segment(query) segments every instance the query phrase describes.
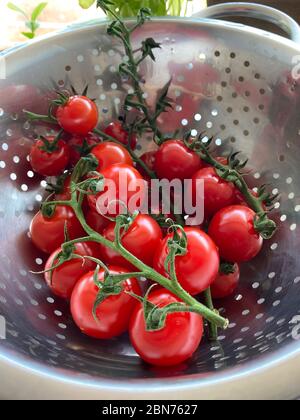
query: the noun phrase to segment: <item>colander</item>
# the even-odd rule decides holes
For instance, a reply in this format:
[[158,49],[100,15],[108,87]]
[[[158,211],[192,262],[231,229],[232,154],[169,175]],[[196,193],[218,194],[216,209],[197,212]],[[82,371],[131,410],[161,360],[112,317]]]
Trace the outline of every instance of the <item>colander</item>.
[[[299,165],[300,143],[300,87],[296,80],[300,62],[299,27],[289,17],[273,9],[251,4],[231,4],[214,7],[203,12],[205,18],[245,14],[269,20],[286,30],[293,41],[260,30],[229,22],[198,18],[158,18],[145,25],[136,35],[137,44],[149,34],[162,44],[156,63],[147,62],[141,70],[145,76],[148,101],[153,101],[157,91],[172,77],[171,95],[175,101],[174,111],[159,122],[166,132],[179,128],[214,135],[217,154],[240,149],[250,160],[250,185],[269,183],[273,193],[281,192],[281,200],[276,203],[273,215],[280,227],[273,240],[266,241],[261,255],[254,261],[242,267],[242,282],[234,298],[218,302],[220,312],[231,320],[227,331],[220,331],[217,343],[204,342],[191,360],[183,365],[162,370],[148,366],[139,359],[131,347],[127,336],[105,342],[92,340],[82,335],[73,324],[66,303],[52,295],[44,283],[43,278],[30,272],[40,270],[46,258],[33,247],[28,236],[29,224],[45,193],[45,181],[32,172],[27,158],[30,145],[37,134],[51,132],[51,127],[33,125],[23,119],[21,112],[23,108],[44,112],[46,98],[54,87],[69,88],[71,84],[80,92],[88,82],[90,94],[97,99],[103,125],[118,117],[123,99],[131,86],[117,74],[118,63],[125,58],[119,43],[106,34],[106,21],[99,20],[69,28],[64,31],[18,47],[1,54],[0,129],[0,234],[1,242],[0,265],[0,392],[2,398],[138,399],[168,399],[295,398],[300,395],[300,299],[300,262],[299,258],[300,198]],[[140,151],[151,148],[150,140],[144,137],[138,146]]]

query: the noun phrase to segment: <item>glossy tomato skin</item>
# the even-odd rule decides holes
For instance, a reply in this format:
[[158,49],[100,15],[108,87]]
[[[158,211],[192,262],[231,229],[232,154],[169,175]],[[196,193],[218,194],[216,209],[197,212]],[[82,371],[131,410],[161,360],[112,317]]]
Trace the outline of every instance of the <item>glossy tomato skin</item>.
[[[186,255],[177,257],[175,264],[178,281],[186,291],[193,295],[199,294],[208,288],[216,278],[219,270],[220,261],[218,251],[216,246],[209,236],[203,231],[197,228],[191,227],[185,227],[184,229],[188,239],[187,251]],[[174,234],[169,234],[161,242],[155,255],[153,265],[155,270],[165,276],[168,276],[164,267],[166,258],[168,254],[168,249],[167,244]]]
[[[228,165],[228,158],[221,156],[219,156],[214,159],[217,160],[220,164],[224,165]],[[206,168],[211,167],[213,166],[207,163],[208,162],[203,161],[203,168]]]
[[[79,136],[72,136],[70,140],[69,139],[68,144],[70,148],[70,166],[75,166],[81,158],[82,156],[86,155],[91,151],[88,149],[92,149],[94,145],[95,147],[100,141],[100,139],[96,136],[91,133],[89,133],[89,134],[83,137]],[[86,148],[87,150],[84,149]]]
[[[107,180],[115,185],[115,189],[116,195],[112,189],[110,194],[108,185],[104,186],[104,191],[94,195],[88,195],[88,199],[90,207],[93,211],[97,211],[97,200],[103,196],[108,199],[103,204],[104,208],[102,214],[114,217],[123,212],[124,214],[124,205],[115,202],[118,201],[122,201],[128,209],[128,207],[137,193],[142,198],[137,200],[137,204],[142,206],[147,198],[147,183],[138,171],[131,166],[124,164],[115,164],[117,165],[112,165],[101,172],[105,180]],[[128,210],[133,213],[137,208],[133,208]],[[122,183],[125,188],[120,188]],[[127,189],[126,186],[126,181],[127,183]]]
[[225,208],[219,211],[213,218],[209,227],[209,234],[219,248],[220,256],[226,261],[237,263],[250,261],[258,255],[262,248],[263,240],[259,233],[255,231],[254,224],[255,212],[246,206],[234,205]]
[[219,176],[217,174],[214,168],[210,167],[201,169],[194,174],[192,178],[192,192],[193,202],[195,205],[197,196],[196,197],[197,191],[196,186],[198,181],[204,181],[204,206],[205,218],[208,219],[210,218],[217,212],[222,208],[234,204],[235,200],[235,187],[233,184],[226,181]]
[[[52,152],[48,152],[42,149],[45,145],[42,140],[37,140],[32,147],[29,155],[30,161],[33,171],[41,175],[46,176],[57,176],[61,174],[65,169],[69,163],[70,155],[70,148],[63,140],[59,140],[57,144],[57,148]],[[47,139],[50,143],[55,141],[55,137],[48,137]]]
[[85,214],[86,221],[90,227],[98,233],[102,234],[104,229],[111,223],[110,220],[101,215],[97,212],[90,209],[88,209]]
[[[151,171],[155,171],[155,163],[156,155],[157,151],[148,151],[150,152],[145,152],[140,158]],[[145,179],[150,180],[150,179],[147,173],[141,165],[137,164],[137,168],[139,172],[143,175]]]
[[87,97],[83,96],[76,95],[69,98],[66,104],[58,107],[56,114],[57,119],[60,126],[67,132],[75,135],[84,136],[90,132],[97,126],[98,122],[98,116],[99,116],[97,107],[95,103]]
[[[203,334],[203,321],[200,315],[193,313],[179,313],[167,314],[166,323],[163,329],[156,331],[146,331],[146,327],[142,305],[138,303],[135,310],[132,315],[129,328],[130,340],[135,350],[144,361],[150,364],[158,366],[173,366],[181,363],[190,358],[197,349],[201,341]],[[149,294],[149,301],[161,308],[172,303],[181,302],[177,297],[165,289],[160,288]]]
[[[129,135],[129,133],[124,129],[120,121],[116,121],[111,123],[104,129],[104,133],[115,139],[126,146],[128,145]],[[136,147],[137,143],[137,138],[135,134],[133,134],[131,138],[130,145],[130,146],[133,151]]]
[[232,295],[236,289],[238,285],[240,277],[240,270],[238,264],[234,264],[234,273],[227,274],[219,273],[216,279],[212,284],[211,287],[211,291],[213,299],[222,299],[224,298]]
[[198,155],[186,147],[182,141],[178,140],[168,140],[162,144],[156,154],[154,167],[157,175],[160,179],[167,179],[169,180],[178,179],[182,180],[191,178],[197,170],[199,170],[202,166],[202,162]]
[[[44,275],[46,282],[54,294],[65,299],[70,299],[72,292],[77,281],[86,273],[96,268],[96,264],[88,259],[80,260],[82,259],[71,259],[73,260],[67,261],[57,268],[52,271],[52,278],[50,272],[46,272]],[[76,244],[74,253],[83,257],[86,256],[99,257],[101,254],[95,254],[96,248],[98,244],[85,242],[87,243],[80,243]],[[45,270],[49,270],[54,265],[58,263],[57,256],[61,251],[61,247],[51,254],[45,266]]]
[[[162,232],[160,227],[156,221],[149,215],[139,214],[122,238],[122,244],[127,250],[139,259],[146,264],[152,266],[154,255],[162,239]],[[132,269],[132,265],[125,260],[120,254],[100,244],[100,248],[103,259],[107,264],[120,265]],[[110,241],[114,241],[115,237],[114,231],[115,223],[111,223],[103,232],[103,236]]]
[[96,157],[99,163],[97,170],[99,172],[106,169],[110,166],[114,164],[125,164],[133,167],[133,161],[129,153],[126,148],[122,146],[112,142],[104,142],[94,147],[91,153]]
[[45,253],[50,254],[60,247],[64,241],[64,228],[66,223],[70,239],[73,239],[85,236],[85,233],[80,224],[75,214],[71,208],[67,206],[57,205],[53,217],[49,218],[44,217],[40,210],[34,217],[30,226],[30,232],[31,238],[36,247]]
[[[83,276],[76,284],[71,297],[71,313],[75,323],[83,333],[91,337],[99,339],[109,339],[118,336],[127,330],[131,315],[136,305],[137,301],[125,292],[132,292],[141,296],[141,290],[137,280],[134,278],[128,278],[123,284],[125,289],[118,295],[109,297],[98,306],[96,313],[99,320],[98,322],[94,319],[92,311],[95,300],[99,290],[93,280],[94,272],[92,271]],[[111,274],[118,274],[127,273],[126,269],[112,265],[109,269]],[[104,272],[101,268],[97,279],[102,282],[104,277]]]

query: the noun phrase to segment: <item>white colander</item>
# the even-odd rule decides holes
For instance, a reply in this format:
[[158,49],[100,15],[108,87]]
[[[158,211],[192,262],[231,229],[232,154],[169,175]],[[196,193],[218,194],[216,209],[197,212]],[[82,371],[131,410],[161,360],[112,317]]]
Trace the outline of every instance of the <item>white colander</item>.
[[[0,397],[35,398],[164,399],[197,398],[294,398],[300,395],[300,313],[300,187],[299,166],[300,144],[300,87],[297,81],[297,65],[300,61],[299,28],[295,22],[278,11],[258,5],[234,4],[208,9],[202,13],[205,17],[246,14],[272,21],[287,31],[293,41],[256,29],[226,22],[195,17],[186,19],[170,18],[155,19],[136,34],[136,43],[150,35],[163,44],[155,63],[148,62],[141,70],[145,76],[148,101],[153,100],[157,91],[172,77],[171,95],[176,101],[175,110],[161,121],[162,128],[167,131],[192,129],[195,134],[204,130],[215,137],[216,148],[221,152],[240,149],[250,159],[253,175],[250,180],[253,185],[269,183],[274,193],[281,192],[281,201],[275,204],[274,216],[280,227],[275,237],[265,243],[264,250],[256,260],[242,267],[242,282],[234,298],[220,302],[221,313],[230,319],[229,329],[221,332],[217,343],[203,343],[193,358],[183,366],[159,371],[143,364],[134,352],[126,335],[118,339],[106,342],[95,341],[80,334],[71,319],[67,305],[50,293],[42,278],[28,271],[40,271],[46,257],[37,252],[28,238],[28,226],[44,195],[45,182],[31,171],[27,156],[34,136],[51,128],[31,125],[22,118],[22,108],[43,112],[45,108],[44,94],[48,95],[54,85],[67,88],[72,84],[80,91],[88,82],[91,95],[96,98],[103,124],[116,119],[129,86],[117,74],[118,63],[124,58],[122,47],[106,33],[106,22],[102,20],[69,28],[64,31],[0,54],[0,135],[0,372]],[[151,147],[146,138],[138,145],[141,151]]]

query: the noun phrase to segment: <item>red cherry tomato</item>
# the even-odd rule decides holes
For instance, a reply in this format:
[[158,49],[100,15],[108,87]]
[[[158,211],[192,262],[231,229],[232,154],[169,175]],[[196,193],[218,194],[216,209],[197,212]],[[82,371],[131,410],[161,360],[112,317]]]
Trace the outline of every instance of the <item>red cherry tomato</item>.
[[234,272],[229,274],[219,273],[219,274],[215,281],[212,283],[211,288],[212,297],[215,299],[221,299],[229,296],[233,294],[237,287],[239,282],[240,274],[240,270],[238,264],[235,264],[233,270],[234,268]]
[[[33,170],[41,175],[46,176],[57,176],[61,174],[65,169],[69,163],[70,155],[70,150],[68,145],[62,140],[58,140],[56,146],[52,146],[53,150],[49,149],[47,152],[47,147],[44,140],[37,140],[32,147],[29,156],[31,165]],[[51,149],[51,143],[55,142],[55,137],[48,137],[47,140],[50,144]]]
[[133,161],[129,153],[126,148],[122,146],[112,142],[104,142],[94,147],[91,153],[98,159],[99,164],[97,170],[99,173],[105,169],[114,164],[125,164],[133,167]]
[[71,166],[75,166],[82,156],[85,156],[90,153],[92,148],[101,141],[100,140],[97,136],[96,136],[90,133],[88,135],[83,138],[83,137],[76,136],[72,136],[68,143],[70,147],[71,152],[70,153],[70,164]]
[[[123,212],[124,214],[124,204],[127,208],[133,206],[128,210],[132,213],[136,210],[136,206],[142,206],[146,198],[147,186],[146,182],[137,170],[131,166],[124,164],[116,164],[107,168],[101,172],[104,178],[109,183],[104,187],[104,191],[94,195],[88,195],[89,205],[93,211],[97,211],[97,201],[99,198],[103,198],[102,214],[114,217]],[[108,187],[111,182],[115,188],[111,189]],[[137,200],[134,200],[138,194]],[[119,201],[125,204],[117,203]]]
[[[115,139],[121,143],[125,145],[128,145],[129,137],[129,133],[126,131],[121,123],[117,121],[111,123],[104,129],[104,133]],[[133,151],[136,147],[137,143],[137,138],[135,134],[133,134],[130,141],[130,146]]]
[[218,211],[222,208],[234,204],[235,200],[235,187],[233,184],[226,181],[219,176],[217,174],[214,168],[203,168],[196,172],[192,178],[192,192],[193,202],[195,205],[197,197],[196,198],[197,191],[196,186],[198,181],[204,181],[204,210],[206,219],[211,217]]
[[219,248],[220,255],[225,261],[236,262],[246,262],[251,260],[259,254],[263,244],[263,240],[259,233],[255,230],[254,226],[255,212],[246,206],[234,205],[220,210],[213,218],[209,227],[209,234]]
[[[195,295],[204,291],[211,285],[216,278],[219,270],[219,264],[220,262],[217,247],[206,233],[197,228],[191,227],[186,227],[184,230],[187,236],[188,243],[186,255],[176,257],[175,267],[178,280],[183,288],[191,294]],[[168,242],[173,236],[173,234],[169,234],[164,239],[158,248],[154,258],[153,268],[163,275],[168,276],[165,270],[165,261],[168,254]]]
[[58,107],[56,114],[57,119],[59,124],[66,132],[77,135],[84,136],[90,132],[97,126],[98,120],[98,110],[96,105],[93,101],[88,98],[84,96],[80,96],[76,95],[69,98],[66,104]]
[[[125,248],[143,262],[148,265],[152,265],[155,252],[162,238],[162,232],[159,225],[153,218],[148,215],[140,214],[135,219],[127,231],[122,238],[122,243]],[[121,265],[132,269],[132,265],[125,260],[120,254],[100,244],[101,253],[104,261],[108,264]],[[114,231],[115,223],[111,223],[103,232],[103,236],[110,241],[114,241],[115,237]]]
[[31,223],[30,228],[31,239],[37,248],[46,253],[50,254],[60,247],[63,242],[64,244],[64,229],[66,224],[70,238],[70,239],[74,239],[85,236],[85,234],[74,212],[70,207],[57,205],[54,214],[50,219],[43,216],[40,210],[34,217]]
[[169,180],[178,179],[182,180],[191,178],[195,172],[202,167],[201,159],[197,155],[197,154],[187,148],[181,140],[168,140],[160,147],[156,154],[155,163],[154,167],[157,175],[160,179],[167,179]]
[[[156,155],[157,151],[148,151],[150,152],[145,152],[140,158],[151,171],[155,171],[155,163]],[[145,179],[149,180],[150,179],[147,173],[143,167],[141,165],[137,164],[137,168],[139,172],[143,175]]]
[[[141,296],[141,290],[137,281],[135,278],[129,278],[123,282],[124,289],[119,295],[107,297],[97,308],[96,313],[99,320],[97,322],[93,315],[93,307],[99,290],[98,286],[94,284],[94,272],[89,272],[80,279],[76,284],[71,297],[71,311],[74,321],[83,333],[91,337],[99,339],[109,339],[118,336],[128,329],[130,318],[137,301],[126,292],[132,292]],[[123,268],[113,266],[109,268],[111,274],[120,274],[128,272]],[[99,270],[98,281],[103,282],[104,276],[104,270]]]
[[[77,281],[86,273],[96,268],[96,264],[88,259],[74,259],[64,262],[62,265],[52,271],[52,276],[50,272],[46,272],[44,275],[46,282],[54,294],[65,299],[70,299],[72,292]],[[100,254],[95,254],[96,249],[98,244],[94,243],[76,243],[74,253],[83,257],[86,256],[99,257]],[[61,247],[55,251],[51,255],[46,263],[45,270],[49,270],[52,266],[58,264],[57,256],[61,251]]]
[[[155,331],[147,331],[145,321],[142,305],[138,303],[135,310],[132,315],[129,328],[130,340],[135,350],[144,361],[150,364],[160,366],[170,366],[179,364],[190,358],[197,349],[201,341],[203,334],[203,321],[200,315],[193,313],[172,313],[167,315],[165,326],[161,330]],[[149,301],[158,306],[163,307],[173,303],[180,302],[178,298],[167,290],[160,288],[149,294]]]
[[90,209],[88,209],[85,215],[86,221],[89,226],[94,230],[99,233],[102,234],[104,229],[110,224],[110,220],[106,218],[97,212]]

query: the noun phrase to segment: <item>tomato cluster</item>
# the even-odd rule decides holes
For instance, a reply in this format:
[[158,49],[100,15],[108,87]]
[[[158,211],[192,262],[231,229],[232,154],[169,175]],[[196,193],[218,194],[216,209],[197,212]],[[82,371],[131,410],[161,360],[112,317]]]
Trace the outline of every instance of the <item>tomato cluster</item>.
[[[203,317],[192,311],[167,313],[164,325],[156,330],[147,327],[141,282],[133,274],[139,271],[133,262],[137,260],[169,281],[173,281],[167,262],[176,237],[186,240],[185,251],[175,257],[174,262],[176,275],[179,286],[190,295],[196,297],[210,288],[213,297],[217,299],[228,297],[234,292],[239,282],[240,274],[239,264],[249,261],[256,257],[262,248],[263,240],[255,226],[256,214],[246,203],[245,198],[233,183],[222,177],[213,165],[208,163],[182,139],[169,139],[164,141],[153,151],[149,151],[136,159],[133,152],[137,144],[137,135],[130,135],[119,121],[110,123],[104,130],[103,137],[92,133],[98,123],[98,111],[95,103],[85,96],[74,95],[69,98],[55,109],[55,115],[61,130],[57,135],[38,139],[32,146],[30,160],[33,170],[43,176],[57,176],[59,181],[47,201],[52,201],[52,207],[50,213],[43,208],[34,216],[30,228],[31,238],[36,247],[49,256],[45,266],[45,281],[54,294],[70,302],[70,309],[74,322],[84,334],[97,339],[109,339],[128,331],[133,347],[145,362],[159,366],[167,366],[180,363],[191,357],[200,344],[204,331]],[[128,252],[125,256],[115,247],[119,216],[139,190],[138,209],[147,196],[147,188],[153,175],[159,179],[184,181],[190,179],[189,199],[197,204],[197,183],[200,179],[204,184],[204,223],[200,226],[180,226],[171,220],[176,220],[176,214],[171,213],[164,218],[173,226],[167,230],[153,213],[128,214],[128,222],[121,235],[122,246]],[[162,287],[155,287],[147,296],[147,303],[160,309],[183,302],[176,294]],[[122,275],[124,280],[118,293],[112,293],[96,304],[100,290],[107,289],[107,274],[112,277]],[[95,160],[97,168],[78,179],[73,177],[81,157],[89,155]],[[82,191],[78,186],[89,182],[89,188],[81,198],[80,209],[74,207],[74,194],[78,198]],[[107,190],[101,180],[113,182],[115,186],[115,196],[104,199]],[[124,199],[120,181],[125,179],[130,186]],[[228,165],[228,158],[219,156],[215,158],[220,165]],[[98,182],[100,187],[92,190],[92,181]],[[180,214],[181,220],[187,220],[187,214]],[[102,198],[105,211],[99,207]],[[171,201],[175,202],[178,198],[173,194]],[[128,254],[134,258],[128,260]]]

